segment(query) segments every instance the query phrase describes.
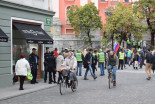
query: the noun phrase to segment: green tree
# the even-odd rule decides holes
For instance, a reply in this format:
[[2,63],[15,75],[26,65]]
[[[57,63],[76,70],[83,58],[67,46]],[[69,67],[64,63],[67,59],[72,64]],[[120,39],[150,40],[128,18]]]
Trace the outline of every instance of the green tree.
[[112,15],[107,17],[105,27],[106,33],[104,37],[103,36],[103,41],[105,37],[108,42],[107,37],[110,40],[112,40],[112,49],[113,47],[113,41],[116,40],[121,44],[122,40],[126,40],[128,36],[128,34],[134,34],[136,40],[137,38],[138,40],[142,39],[142,33],[144,32],[145,26],[143,26],[140,22],[139,24],[139,20],[135,14],[134,15],[133,8],[132,9],[131,5],[127,7],[123,4],[122,3],[118,3],[118,4],[115,9],[111,9]]
[[72,30],[75,31],[77,37],[79,37],[83,39],[86,44],[88,44],[89,43],[92,48],[92,38],[94,38],[94,36],[89,33],[92,31],[94,31],[99,29],[102,30],[103,28],[102,22],[101,21],[101,17],[99,15],[99,11],[94,4],[95,3],[90,3],[79,7],[75,5],[71,6],[71,7],[67,12],[68,16],[67,16],[69,19],[71,27],[75,28]]
[[146,28],[150,31],[151,35],[151,42],[152,48],[154,46],[154,42],[155,28],[155,0],[140,0],[137,2],[135,2],[134,8],[136,13],[137,13],[139,18],[143,21],[146,21],[148,26],[148,28]]

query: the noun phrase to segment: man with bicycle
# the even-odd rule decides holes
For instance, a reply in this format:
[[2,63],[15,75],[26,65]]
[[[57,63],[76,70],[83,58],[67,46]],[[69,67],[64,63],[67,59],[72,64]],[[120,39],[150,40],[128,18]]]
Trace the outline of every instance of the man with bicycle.
[[108,63],[108,73],[109,71],[109,70],[113,69],[113,85],[116,86],[116,73],[119,61],[117,56],[115,55],[113,51],[110,51],[110,53]]

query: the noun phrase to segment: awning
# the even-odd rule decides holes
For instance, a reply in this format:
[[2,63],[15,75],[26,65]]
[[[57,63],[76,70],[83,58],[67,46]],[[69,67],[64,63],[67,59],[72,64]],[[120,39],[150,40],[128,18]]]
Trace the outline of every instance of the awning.
[[20,23],[13,23],[13,24],[22,34],[27,41],[27,43],[31,43],[44,44],[53,44],[53,39],[42,29],[39,25],[35,25]]
[[0,28],[0,42],[8,42],[8,37]]

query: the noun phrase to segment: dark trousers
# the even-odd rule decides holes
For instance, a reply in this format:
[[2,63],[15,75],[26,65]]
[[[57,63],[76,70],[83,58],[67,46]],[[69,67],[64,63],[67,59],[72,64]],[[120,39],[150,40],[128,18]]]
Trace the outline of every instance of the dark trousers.
[[27,76],[19,76],[20,78],[20,88],[23,88],[24,81],[26,77]]
[[32,69],[31,71],[33,78],[31,81],[31,83],[35,83],[36,81],[37,74],[37,70],[36,69]]
[[62,81],[62,76],[61,72],[58,72],[59,76],[58,77],[58,84],[61,79]]
[[49,67],[45,66],[44,75],[44,81],[46,81],[47,80],[48,68]]
[[[55,77],[56,77],[56,71],[49,71],[49,82],[53,82],[53,81],[56,82]],[[53,79],[52,79],[52,76],[53,76]],[[53,75],[52,74],[53,74]]]
[[118,69],[120,69],[120,65],[122,70],[123,70],[123,66],[124,60],[119,60],[119,64]]
[[92,64],[92,69],[94,74],[95,74],[96,66],[95,64]]

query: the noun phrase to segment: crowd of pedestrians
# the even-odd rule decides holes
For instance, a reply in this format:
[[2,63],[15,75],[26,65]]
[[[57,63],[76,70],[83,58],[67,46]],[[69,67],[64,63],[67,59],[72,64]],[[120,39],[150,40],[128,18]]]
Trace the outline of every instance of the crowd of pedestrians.
[[[58,49],[56,48],[52,51],[50,51],[49,47],[46,47],[46,51],[44,55],[44,83],[48,82],[50,84],[55,83],[59,83],[62,77],[62,75],[61,71],[64,69],[71,70],[70,74],[69,75],[70,80],[77,80],[76,76],[84,76],[84,80],[88,80],[87,75],[90,70],[91,77],[95,80],[97,77],[96,72],[99,67],[100,71],[100,76],[104,76],[105,74],[105,69],[109,70],[113,68],[113,83],[115,87],[116,85],[116,75],[117,69],[120,70],[125,70],[123,69],[127,67],[125,66],[129,64],[130,69],[132,69],[130,66],[131,66],[136,70],[141,69],[145,64],[145,70],[147,74],[147,80],[151,80],[151,70],[152,68],[154,74],[155,66],[155,50],[146,49],[148,50],[146,52],[145,50],[138,47],[139,48],[133,47],[135,48],[130,49],[130,44],[128,44],[129,49],[124,49],[120,47],[119,49],[116,53],[113,51],[109,49],[104,50],[102,49],[93,49],[85,50],[87,49],[82,50],[78,49],[78,50],[67,49],[67,48],[63,50],[63,48],[58,54]],[[20,90],[24,90],[23,87],[24,82],[25,78],[27,75],[28,70],[31,71],[33,78],[31,81],[31,84],[35,84],[38,83],[36,79],[37,75],[39,58],[37,54],[36,53],[36,49],[34,48],[33,47],[32,52],[29,56],[29,61],[26,60],[24,54],[21,55],[21,59],[18,60],[15,67],[15,71],[16,75],[20,76]],[[86,68],[85,73],[82,73],[83,68]],[[56,73],[58,73],[58,79],[56,79]],[[129,40],[128,43],[130,43]]]

